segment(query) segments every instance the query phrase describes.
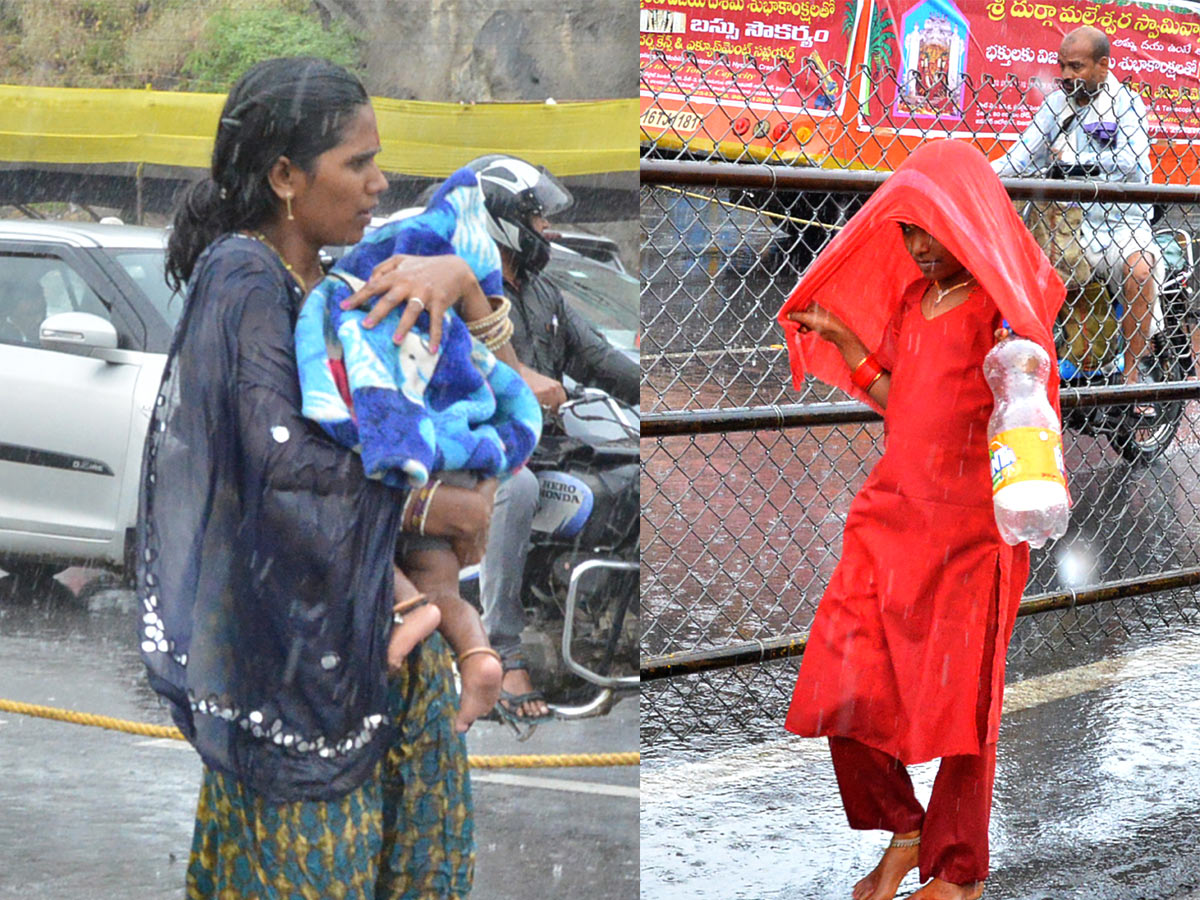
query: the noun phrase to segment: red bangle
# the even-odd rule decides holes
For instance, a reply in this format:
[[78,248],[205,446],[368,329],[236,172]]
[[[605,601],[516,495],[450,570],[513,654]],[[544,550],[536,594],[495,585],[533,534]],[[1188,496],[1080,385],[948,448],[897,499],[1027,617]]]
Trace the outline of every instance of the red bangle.
[[884,373],[884,370],[873,354],[868,354],[851,373],[851,381],[855,386],[866,394]]

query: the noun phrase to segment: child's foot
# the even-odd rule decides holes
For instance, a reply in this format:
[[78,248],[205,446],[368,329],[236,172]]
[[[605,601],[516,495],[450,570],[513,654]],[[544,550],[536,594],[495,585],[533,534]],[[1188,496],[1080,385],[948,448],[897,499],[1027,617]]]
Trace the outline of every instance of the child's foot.
[[[852,894],[853,900],[893,900],[900,884],[909,871],[918,866],[919,844],[909,847],[888,847],[876,867],[855,885]],[[893,838],[903,840],[919,837],[920,831],[895,834]]]
[[441,616],[438,606],[428,603],[417,607],[403,614],[403,622],[394,625],[389,639],[387,655],[389,669],[395,671],[403,665],[405,659],[418,643],[431,634],[439,627]]
[[476,719],[486,714],[494,708],[500,696],[503,674],[500,661],[494,656],[484,653],[474,653],[458,664],[461,680],[461,689],[459,711],[456,721],[456,730],[460,733],[466,732]]
[[934,878],[919,890],[911,895],[907,900],[978,900],[984,892],[984,882],[976,882],[972,884],[960,885]]

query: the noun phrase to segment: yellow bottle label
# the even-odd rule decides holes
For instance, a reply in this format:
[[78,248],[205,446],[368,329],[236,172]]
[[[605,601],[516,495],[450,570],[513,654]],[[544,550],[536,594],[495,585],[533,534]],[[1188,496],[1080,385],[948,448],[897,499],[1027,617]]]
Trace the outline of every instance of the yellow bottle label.
[[1007,430],[996,435],[989,443],[989,452],[994,494],[1003,488],[1018,482],[1036,480],[1057,482],[1065,487],[1065,469],[1063,461],[1061,436],[1056,430],[1033,427],[1022,427]]

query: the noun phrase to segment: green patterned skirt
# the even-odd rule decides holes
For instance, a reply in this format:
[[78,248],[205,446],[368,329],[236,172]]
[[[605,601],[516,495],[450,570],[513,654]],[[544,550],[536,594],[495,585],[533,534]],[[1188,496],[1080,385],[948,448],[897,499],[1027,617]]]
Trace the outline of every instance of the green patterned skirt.
[[[473,821],[465,739],[453,731],[457,702],[449,649],[436,632],[420,646],[420,661],[392,679],[388,709],[402,724],[400,738],[364,785],[339,800],[269,804],[228,775],[204,767],[187,883],[188,900],[460,900],[470,893],[474,863]],[[411,708],[404,708],[412,678],[416,678]]]

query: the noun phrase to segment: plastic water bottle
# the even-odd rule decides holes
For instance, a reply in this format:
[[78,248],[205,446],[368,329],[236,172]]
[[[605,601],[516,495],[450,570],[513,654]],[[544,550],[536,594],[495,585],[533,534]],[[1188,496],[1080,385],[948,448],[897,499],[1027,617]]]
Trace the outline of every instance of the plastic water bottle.
[[1066,532],[1069,517],[1060,423],[1048,399],[1045,388],[1050,370],[1049,356],[1039,344],[1025,338],[1009,337],[992,348],[984,359],[983,372],[996,400],[988,426],[989,451],[993,488],[994,510],[1000,535],[1010,546],[1026,541],[1033,547],[1041,547],[1049,540],[1059,538]]

